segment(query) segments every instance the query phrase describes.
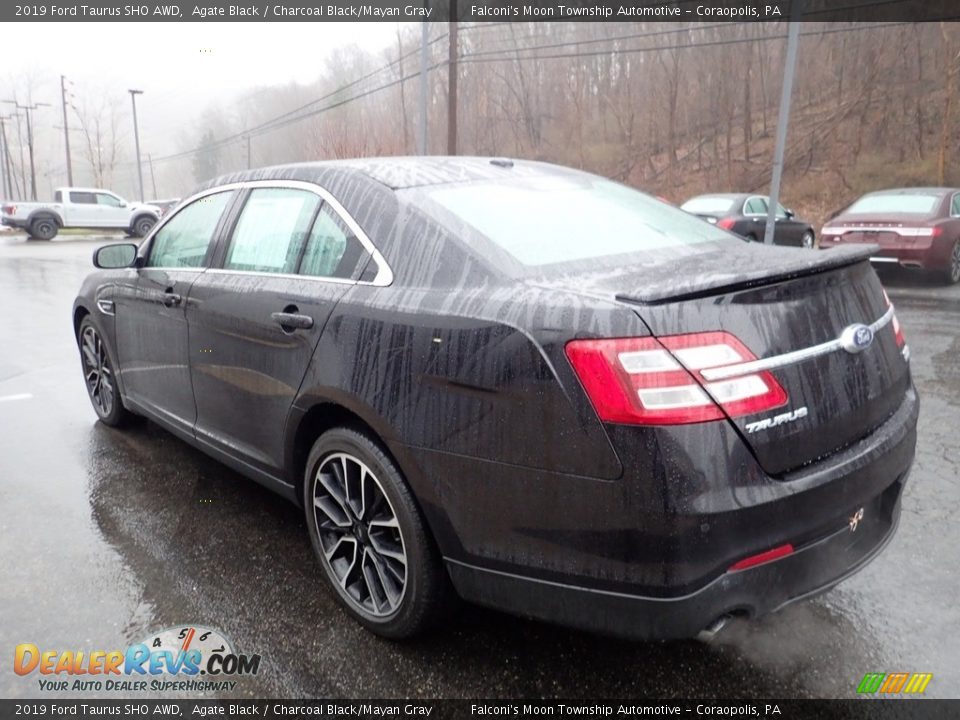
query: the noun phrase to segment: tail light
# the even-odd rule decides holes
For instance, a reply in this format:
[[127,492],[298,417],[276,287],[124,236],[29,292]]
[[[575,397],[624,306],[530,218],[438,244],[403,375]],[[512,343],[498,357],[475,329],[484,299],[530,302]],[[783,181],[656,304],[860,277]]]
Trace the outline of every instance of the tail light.
[[[891,323],[895,334],[895,339],[898,347],[903,349],[905,345],[905,337],[902,328],[894,311]],[[888,308],[892,308],[893,305],[885,290],[883,292]]]
[[699,371],[758,359],[736,338],[725,331],[661,337],[575,340],[566,345],[566,354],[600,418],[606,422],[645,425],[694,423],[747,415],[782,406],[788,401],[786,393],[770,372],[751,373],[717,381],[707,381]]
[[722,218],[717,221],[717,226],[725,230],[731,230],[734,226],[736,221],[732,218]]
[[14,215],[16,212],[16,206],[11,204],[3,205],[0,209],[5,214],[10,215]]

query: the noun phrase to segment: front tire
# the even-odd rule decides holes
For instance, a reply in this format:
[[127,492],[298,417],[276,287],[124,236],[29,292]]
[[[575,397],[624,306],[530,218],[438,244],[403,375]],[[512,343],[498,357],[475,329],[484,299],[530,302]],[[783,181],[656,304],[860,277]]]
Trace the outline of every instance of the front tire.
[[378,444],[364,434],[345,428],[336,428],[323,433],[312,448],[305,469],[303,499],[308,530],[315,553],[338,600],[357,621],[376,634],[393,639],[408,638],[425,630],[444,613],[449,597],[448,580],[440,557],[412,495],[399,470]]
[[81,322],[78,334],[81,356],[81,363],[88,394],[94,409],[99,418],[104,424],[114,427],[119,427],[127,423],[133,416],[124,406],[117,386],[112,352],[108,348],[107,343],[88,316]]
[[811,231],[805,231],[801,239],[801,247],[808,249],[813,249],[815,246],[815,234]]
[[31,222],[29,228],[29,235],[34,238],[46,241],[52,240],[57,235],[59,228],[58,223],[53,218],[45,217],[41,217]]

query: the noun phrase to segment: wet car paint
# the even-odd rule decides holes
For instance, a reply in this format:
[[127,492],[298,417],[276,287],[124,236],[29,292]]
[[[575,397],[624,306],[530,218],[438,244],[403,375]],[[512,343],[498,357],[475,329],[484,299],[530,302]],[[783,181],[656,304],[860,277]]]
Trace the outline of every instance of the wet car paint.
[[[747,444],[772,476],[816,460],[814,482],[801,477],[778,489],[743,448],[742,436],[723,420],[698,427],[602,427],[563,351],[573,337],[636,337],[667,333],[727,329],[763,356],[810,346],[852,321],[871,321],[886,308],[879,284],[858,248],[833,255],[751,245],[702,226],[710,242],[668,246],[657,252],[595,258],[564,264],[560,282],[544,269],[529,272],[489,254],[475,231],[442,225],[421,209],[418,184],[527,175],[576,185],[589,176],[560,166],[523,162],[507,169],[476,157],[310,163],[238,173],[209,183],[204,192],[230,191],[237,201],[220,216],[204,265],[217,268],[246,189],[236,183],[292,181],[319,184],[338,199],[385,256],[394,283],[359,283],[348,288],[321,282],[315,294],[307,278],[157,268],[95,273],[82,286],[74,312],[76,325],[86,311],[118,354],[117,378],[126,403],[239,471],[296,501],[300,497],[305,456],[315,438],[346,410],[384,443],[406,476],[460,597],[500,609],[637,638],[689,637],[729,613],[757,616],[844,578],[887,543],[899,516],[899,495],[911,462],[916,398],[888,328],[878,350],[885,361],[868,366],[838,352],[825,361],[779,371],[796,402],[809,402],[809,375],[827,378],[817,392],[849,434],[830,432],[816,405],[799,432],[773,431]],[[859,507],[868,508],[877,533],[863,533],[826,564],[813,552]],[[681,276],[679,295],[710,294],[700,304],[671,303],[654,281],[657,306],[634,310],[628,300],[650,277]],[[293,341],[269,320],[270,312],[310,303],[316,326]],[[726,572],[736,561],[783,543],[794,543],[796,556],[775,569]],[[636,269],[595,293],[579,289],[579,271],[613,265]],[[837,306],[832,327],[818,331],[806,303],[790,304],[792,295],[822,296]],[[117,318],[95,312],[95,300],[113,293]],[[790,439],[792,452],[769,468],[781,439]],[[830,452],[864,438],[854,459]],[[702,227],[680,211],[671,211],[689,232]],[[710,306],[730,308],[705,328]],[[609,608],[609,590],[634,596]],[[729,504],[730,485],[742,486],[743,500]],[[765,281],[763,266],[778,284],[745,293]]]
[[[960,508],[956,471],[960,458],[952,431],[960,417],[960,375],[957,370],[960,293],[896,273],[886,281],[913,350],[913,375],[924,400],[920,418],[918,457],[905,495],[901,529],[884,554],[864,571],[824,596],[752,623],[732,623],[712,647],[689,642],[645,644],[617,641],[467,607],[449,631],[401,646],[376,639],[351,622],[324,588],[314,565],[301,514],[294,506],[203,455],[149,422],[123,434],[97,424],[80,380],[71,328],[64,317],[96,243],[71,240],[29,244],[19,237],[0,242],[0,292],[4,349],[0,357],[0,491],[5,509],[0,537],[1,648],[28,641],[55,647],[121,646],[159,627],[199,621],[223,629],[243,651],[262,653],[265,671],[237,689],[236,696],[449,696],[466,697],[851,696],[865,671],[933,671],[927,697],[960,696],[954,647],[941,639],[960,633],[953,550],[960,541],[955,517]],[[5,696],[36,697],[36,682],[15,676],[7,663],[0,666],[0,685]]]

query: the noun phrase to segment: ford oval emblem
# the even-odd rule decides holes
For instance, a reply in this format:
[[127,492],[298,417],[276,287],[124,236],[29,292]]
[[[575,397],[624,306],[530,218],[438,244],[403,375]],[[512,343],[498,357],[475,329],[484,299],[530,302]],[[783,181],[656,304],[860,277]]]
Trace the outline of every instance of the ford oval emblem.
[[872,344],[874,337],[874,332],[870,327],[862,324],[853,324],[844,329],[840,337],[840,343],[843,349],[852,354],[860,353]]

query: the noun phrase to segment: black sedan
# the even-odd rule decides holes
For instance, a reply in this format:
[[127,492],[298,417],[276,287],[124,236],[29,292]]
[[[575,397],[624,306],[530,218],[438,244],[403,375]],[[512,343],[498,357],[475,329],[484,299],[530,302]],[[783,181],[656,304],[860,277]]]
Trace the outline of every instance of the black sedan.
[[[768,196],[744,194],[709,194],[694,197],[682,204],[682,209],[724,229],[733,232],[749,241],[756,242],[763,242],[767,221],[769,201]],[[810,224],[796,218],[792,211],[778,204],[776,213],[773,244],[813,248],[815,243],[815,232]]]
[[874,558],[892,537],[914,451],[918,408],[903,335],[864,250],[851,248],[819,253],[749,244],[646,195],[596,176],[547,164],[480,158],[401,158],[292,165],[237,173],[212,182],[179,204],[142,243],[102,247],[75,303],[73,318],[87,390],[101,422],[117,427],[139,414],[303,507],[317,561],[337,598],[362,624],[385,637],[406,637],[439,620],[455,596],[514,613],[636,638],[691,637],[734,616],[758,616],[835,585]]

